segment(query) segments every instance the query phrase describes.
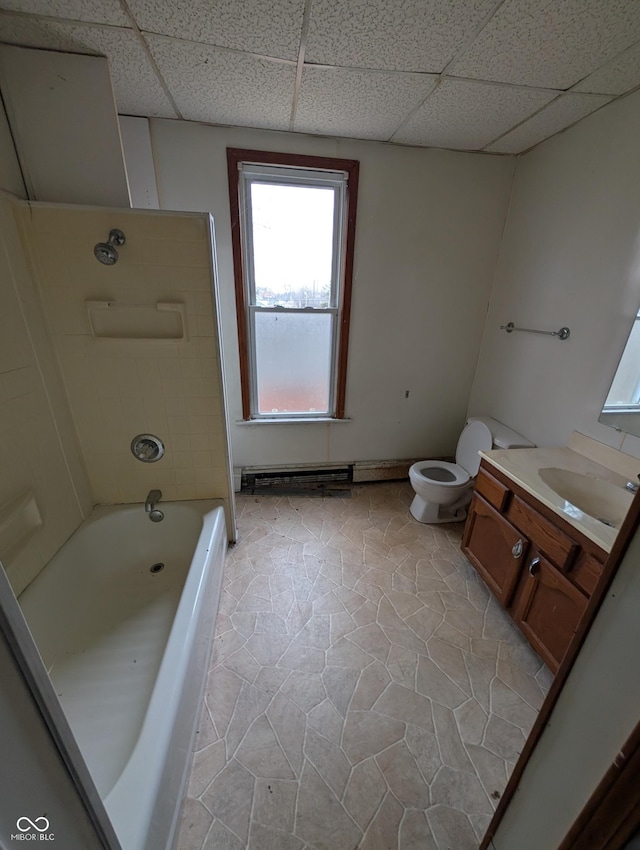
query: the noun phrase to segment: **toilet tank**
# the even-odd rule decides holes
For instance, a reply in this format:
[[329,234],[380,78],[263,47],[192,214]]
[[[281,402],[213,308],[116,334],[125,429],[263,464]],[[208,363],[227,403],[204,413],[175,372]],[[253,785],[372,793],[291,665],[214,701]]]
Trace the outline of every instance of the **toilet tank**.
[[491,432],[493,441],[493,448],[498,449],[531,448],[536,445],[523,436],[502,423],[490,417],[476,416],[470,416],[467,421],[479,421],[485,423]]

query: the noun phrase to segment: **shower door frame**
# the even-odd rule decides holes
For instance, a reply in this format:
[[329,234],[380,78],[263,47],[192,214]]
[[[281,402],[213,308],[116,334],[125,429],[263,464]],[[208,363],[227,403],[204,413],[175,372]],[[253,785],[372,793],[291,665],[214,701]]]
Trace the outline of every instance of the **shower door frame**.
[[56,694],[49,676],[3,566],[0,561],[0,633],[4,638],[36,707],[52,744],[57,750],[78,798],[78,802],[84,808],[93,827],[97,843],[107,850],[123,850],[73,735]]

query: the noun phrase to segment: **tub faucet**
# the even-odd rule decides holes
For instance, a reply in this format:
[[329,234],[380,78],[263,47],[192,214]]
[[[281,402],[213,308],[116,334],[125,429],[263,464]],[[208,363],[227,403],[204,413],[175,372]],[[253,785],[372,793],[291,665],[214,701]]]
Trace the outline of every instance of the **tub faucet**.
[[148,494],[145,503],[145,512],[149,515],[149,519],[153,522],[160,522],[164,517],[164,513],[160,510],[156,508],[156,503],[159,502],[162,497],[162,492],[159,490],[151,490]]

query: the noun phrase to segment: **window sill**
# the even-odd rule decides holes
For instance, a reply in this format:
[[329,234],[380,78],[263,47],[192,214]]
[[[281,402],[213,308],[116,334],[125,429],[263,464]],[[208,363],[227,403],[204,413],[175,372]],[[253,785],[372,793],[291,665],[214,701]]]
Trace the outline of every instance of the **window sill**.
[[310,424],[343,423],[353,421],[349,418],[317,417],[319,418],[263,418],[247,420],[236,420],[234,424],[241,426],[268,425],[293,424]]

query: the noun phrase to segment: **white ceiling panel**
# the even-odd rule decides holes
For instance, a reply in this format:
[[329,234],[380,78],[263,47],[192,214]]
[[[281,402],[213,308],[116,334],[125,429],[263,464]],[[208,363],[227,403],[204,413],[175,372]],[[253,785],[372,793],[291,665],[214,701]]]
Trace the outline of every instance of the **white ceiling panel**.
[[517,154],[527,150],[542,141],[570,126],[598,109],[612,99],[608,96],[599,96],[572,94],[566,94],[559,97],[534,116],[486,148],[487,151],[503,153]]
[[440,72],[472,36],[495,5],[495,0],[416,0],[348,0],[344,3],[333,0],[313,0],[305,59],[311,63],[394,70]]
[[634,0],[507,0],[464,54],[452,65],[451,73],[459,76],[533,86],[567,89],[640,39],[640,2]]
[[405,144],[424,145],[458,149],[479,150],[539,109],[556,96],[553,92],[446,79],[436,90],[425,103],[400,129],[393,137],[393,141]]
[[126,114],[173,118],[178,117],[156,75],[146,52],[137,36],[130,30],[53,22],[47,23],[21,16],[0,13],[0,40],[13,44],[78,53],[102,55],[108,58],[118,112]]
[[[108,56],[119,112],[133,115],[179,117],[211,123],[290,130],[292,104],[296,105],[292,128],[300,132],[467,150],[519,152],[585,116],[604,101],[584,99],[585,94],[619,97],[640,85],[640,0],[0,0],[0,41],[29,46]],[[561,95],[571,93],[581,97],[564,99],[541,111]],[[296,77],[296,62],[302,60],[302,73]]]
[[148,43],[180,111],[185,119],[221,124],[279,129],[288,129],[296,74],[295,64],[263,60],[249,55],[188,42],[147,35]]
[[296,60],[298,52],[305,0],[241,0],[137,0],[129,0],[129,5],[141,30],[273,57]]
[[433,88],[437,80],[436,75],[406,74],[306,67],[303,72],[302,84],[295,122],[295,129],[303,132],[369,139],[388,139],[411,111],[424,99]]
[[2,0],[2,8],[8,10],[74,20],[125,26],[130,26],[130,22],[118,0]]
[[621,95],[640,85],[640,43],[637,43],[609,63],[583,80],[574,87],[571,91],[586,92],[591,92],[616,95]]

